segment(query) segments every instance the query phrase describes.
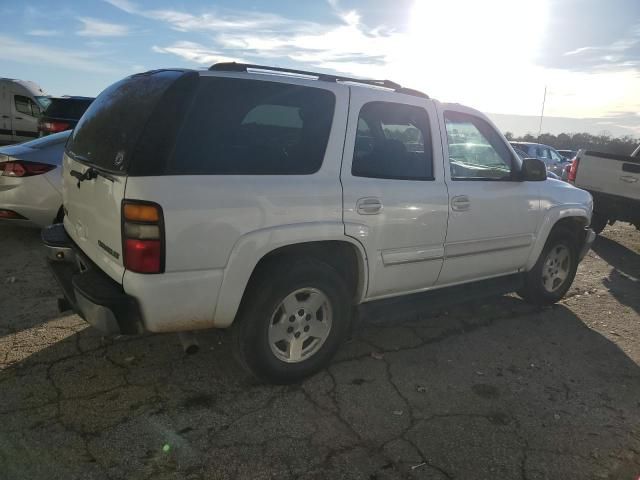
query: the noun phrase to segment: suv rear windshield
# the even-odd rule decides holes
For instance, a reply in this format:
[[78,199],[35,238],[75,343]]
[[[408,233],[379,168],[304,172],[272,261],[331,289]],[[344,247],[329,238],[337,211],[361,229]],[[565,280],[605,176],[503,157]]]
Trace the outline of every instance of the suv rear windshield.
[[214,77],[201,77],[191,110],[188,114],[179,134],[173,155],[167,169],[167,174],[310,174],[321,168],[331,128],[335,104],[335,95],[328,90],[276,82]]
[[[112,85],[102,92],[89,107],[74,130],[67,144],[67,153],[78,160],[109,171],[118,172],[126,171],[140,135],[165,92],[185,72],[177,70],[164,70],[134,75]],[[172,122],[173,118],[168,118],[165,123]]]
[[52,117],[68,119],[80,119],[91,103],[94,99],[81,99],[59,98],[52,98],[50,104],[44,112],[44,115],[48,117]]

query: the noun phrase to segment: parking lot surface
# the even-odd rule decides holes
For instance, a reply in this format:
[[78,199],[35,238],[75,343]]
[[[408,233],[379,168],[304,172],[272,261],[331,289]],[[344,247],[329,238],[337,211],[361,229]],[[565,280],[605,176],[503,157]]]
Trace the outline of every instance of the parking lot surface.
[[186,357],[175,334],[105,339],[76,316],[57,314],[56,299],[61,294],[45,266],[37,231],[0,226],[0,479],[129,479],[323,478],[384,479],[407,478],[448,479],[638,479],[640,469],[640,232],[626,225],[608,226],[580,267],[573,287],[561,304],[540,310],[512,295],[435,311],[417,302],[403,302],[365,320],[328,369],[296,386],[257,385],[234,361],[228,332],[210,331],[200,334],[201,353]]

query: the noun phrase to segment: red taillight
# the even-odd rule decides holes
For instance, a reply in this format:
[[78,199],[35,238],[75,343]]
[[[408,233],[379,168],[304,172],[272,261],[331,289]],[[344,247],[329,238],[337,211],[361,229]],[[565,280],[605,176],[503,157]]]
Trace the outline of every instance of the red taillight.
[[11,210],[4,209],[0,209],[0,219],[25,219],[25,217]]
[[571,182],[575,182],[579,165],[580,160],[577,156],[572,162],[571,166],[568,173],[567,179]]
[[41,121],[39,125],[40,130],[49,133],[56,133],[64,131],[70,129],[70,124],[66,122],[60,121]]
[[149,240],[125,239],[125,267],[130,270],[140,273],[159,273],[161,270],[161,244],[160,240]]
[[19,161],[8,161],[0,164],[0,176],[17,177],[25,177],[43,174],[55,168],[55,165],[45,164],[33,162]]
[[123,223],[122,228],[124,259],[124,265],[126,269],[139,273],[161,273],[164,269],[164,230],[162,209],[159,205],[148,202],[125,200],[122,205],[122,213]]

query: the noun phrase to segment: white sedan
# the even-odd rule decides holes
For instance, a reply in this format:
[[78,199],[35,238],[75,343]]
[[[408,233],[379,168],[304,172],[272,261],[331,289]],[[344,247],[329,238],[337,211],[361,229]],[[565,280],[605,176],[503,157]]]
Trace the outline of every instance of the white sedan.
[[29,226],[44,227],[62,219],[61,166],[64,147],[71,130],[19,144],[0,148],[0,222]]

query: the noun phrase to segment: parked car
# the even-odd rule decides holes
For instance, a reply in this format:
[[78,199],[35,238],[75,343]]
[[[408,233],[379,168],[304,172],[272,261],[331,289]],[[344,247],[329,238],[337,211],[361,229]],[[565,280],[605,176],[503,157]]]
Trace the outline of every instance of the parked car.
[[552,172],[561,178],[564,167],[571,163],[563,157],[553,148],[549,146],[541,144],[525,142],[511,142],[511,145],[515,148],[524,151],[529,158],[538,158],[544,162],[548,171]]
[[[519,149],[515,148],[514,149],[515,152],[522,161],[526,158],[530,158],[532,157],[528,157],[527,153]],[[550,178],[556,180],[564,180],[564,178],[559,177],[559,176],[552,172],[547,170],[547,178]]]
[[371,81],[267,67],[227,63],[213,65],[208,71],[160,70],[131,76],[105,89],[89,108],[72,133],[65,150],[63,176],[64,222],[42,231],[51,266],[65,293],[60,308],[71,307],[87,321],[106,333],[179,332],[234,325],[236,349],[243,364],[259,378],[282,383],[296,381],[325,367],[349,331],[353,308],[413,292],[461,301],[472,292],[489,294],[516,291],[529,302],[546,305],[558,301],[569,289],[578,265],[596,236],[590,231],[591,195],[564,182],[546,182],[545,164],[536,159],[521,160],[486,115],[465,106],[438,102],[421,93],[388,81]]
[[51,97],[49,106],[44,111],[39,119],[38,128],[41,136],[43,136],[67,130],[73,129],[86,110],[94,99],[90,97],[70,96],[65,96],[61,97]]
[[14,224],[43,227],[62,220],[61,166],[65,143],[71,131],[67,131],[27,142],[0,148],[0,221]]
[[49,98],[41,87],[34,82],[5,78],[0,78],[0,143],[13,143],[27,140],[38,137],[38,119],[41,113],[49,104]]
[[618,155],[587,150],[580,150],[573,161],[568,178],[569,182],[590,192],[594,200],[594,209],[592,223],[593,230],[598,234],[602,232],[607,224],[612,224],[616,221],[628,222],[640,229],[640,145],[630,156]]

